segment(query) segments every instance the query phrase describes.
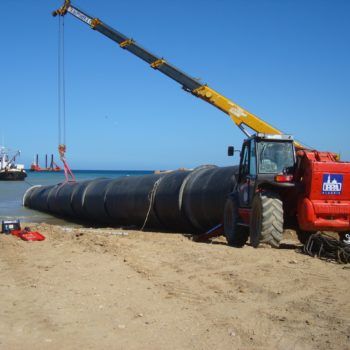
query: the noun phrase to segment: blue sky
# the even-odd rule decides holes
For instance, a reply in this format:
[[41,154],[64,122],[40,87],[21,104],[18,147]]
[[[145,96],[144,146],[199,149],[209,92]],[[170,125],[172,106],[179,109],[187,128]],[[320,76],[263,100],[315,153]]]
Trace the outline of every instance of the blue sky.
[[[143,46],[194,77],[198,78],[256,115],[316,149],[340,152],[343,159],[350,160],[350,150],[348,144],[350,125],[350,1],[344,0],[282,0],[190,0],[164,1],[156,3],[140,0],[117,1],[107,0],[76,0],[73,4],[136,40]],[[175,82],[148,67],[143,61],[122,50],[113,42],[69,15],[65,18],[66,38],[66,87],[68,160],[73,169],[169,169],[207,164],[228,165],[237,163],[238,157],[233,159],[226,156],[227,144],[240,148],[244,135],[224,113],[183,91]],[[61,6],[62,0],[2,0],[2,18],[0,24],[1,61],[0,110],[1,132],[7,146],[22,150],[21,160],[28,167],[35,153],[57,153],[58,134],[57,127],[57,69],[58,19],[51,17],[51,11]]]

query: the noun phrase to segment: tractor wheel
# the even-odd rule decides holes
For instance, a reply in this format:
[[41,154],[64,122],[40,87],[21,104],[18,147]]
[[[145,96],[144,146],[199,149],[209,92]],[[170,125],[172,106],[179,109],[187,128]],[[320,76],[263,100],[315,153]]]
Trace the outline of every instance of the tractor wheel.
[[253,247],[258,247],[259,243],[266,243],[273,247],[278,248],[283,235],[283,225],[284,221],[283,216],[283,204],[278,194],[268,191],[263,191],[255,196],[253,200],[252,207],[250,225],[250,242]]
[[239,219],[238,210],[238,205],[237,200],[233,197],[229,197],[225,203],[224,214],[224,233],[227,239],[228,245],[235,247],[240,248],[244,246],[248,239],[249,235],[248,227],[238,225],[238,217]]

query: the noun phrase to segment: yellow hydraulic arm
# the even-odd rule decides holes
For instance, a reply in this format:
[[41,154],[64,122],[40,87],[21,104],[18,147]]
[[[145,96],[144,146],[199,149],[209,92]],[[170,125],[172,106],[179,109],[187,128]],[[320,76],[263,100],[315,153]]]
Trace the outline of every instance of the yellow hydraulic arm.
[[242,108],[238,105],[226,97],[222,95],[213,89],[206,85],[201,85],[200,87],[192,91],[193,94],[210,103],[224,112],[229,115],[235,124],[249,137],[248,131],[243,127],[246,126],[258,133],[275,134],[282,134],[282,132],[262,120],[253,114]]
[[210,103],[227,114],[240,129],[248,136],[251,136],[245,126],[258,133],[277,134],[282,134],[282,132],[241,107],[205,84],[201,84],[198,80],[191,77],[170,64],[165,60],[151,53],[140,46],[132,39],[126,36],[105,24],[97,18],[93,18],[80,10],[71,4],[70,0],[65,0],[64,5],[60,8],[53,12],[53,16],[63,16],[69,13],[75,17],[89,25],[93,29],[103,34],[119,44],[120,47],[132,53],[147,62],[152,68],[160,71],[164,74],[181,84],[183,89],[200,98],[205,101]]

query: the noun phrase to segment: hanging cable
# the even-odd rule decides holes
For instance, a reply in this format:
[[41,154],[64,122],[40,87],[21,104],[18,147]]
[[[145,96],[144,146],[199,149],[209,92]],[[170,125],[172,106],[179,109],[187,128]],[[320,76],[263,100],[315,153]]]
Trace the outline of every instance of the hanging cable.
[[65,32],[64,21],[64,17],[62,17],[62,116],[63,140],[63,144],[66,144],[66,105],[65,100],[66,102],[65,85]]
[[58,50],[58,139],[58,148],[60,159],[63,164],[66,181],[65,182],[71,181],[75,181],[75,178],[66,160],[65,154],[66,152],[66,112],[65,99],[66,95],[65,88],[65,46],[64,23],[64,17],[59,16],[59,20],[58,25],[59,25]]
[[62,22],[61,16],[59,16],[58,29],[58,61],[57,59],[58,66],[58,75],[57,79],[58,83],[57,91],[58,95],[58,120],[57,118],[58,124],[58,144],[62,143],[61,142],[61,91],[61,56],[62,48],[61,50],[62,38],[61,39],[62,31],[62,27],[61,20]]

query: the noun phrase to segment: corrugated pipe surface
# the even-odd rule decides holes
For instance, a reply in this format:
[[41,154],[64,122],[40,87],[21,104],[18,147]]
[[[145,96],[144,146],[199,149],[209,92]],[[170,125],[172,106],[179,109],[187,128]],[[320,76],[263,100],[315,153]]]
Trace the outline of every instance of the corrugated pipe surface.
[[225,201],[227,196],[233,189],[235,182],[234,174],[238,171],[238,166],[224,167],[218,167],[211,165],[198,167],[192,171],[184,171],[180,170],[167,173],[153,174],[138,176],[126,176],[115,179],[109,179],[101,178],[93,180],[80,182],[71,182],[49,186],[34,186],[27,190],[23,198],[23,202],[26,207],[73,219],[117,226],[133,226],[139,228],[177,232],[205,232],[222,221]]

